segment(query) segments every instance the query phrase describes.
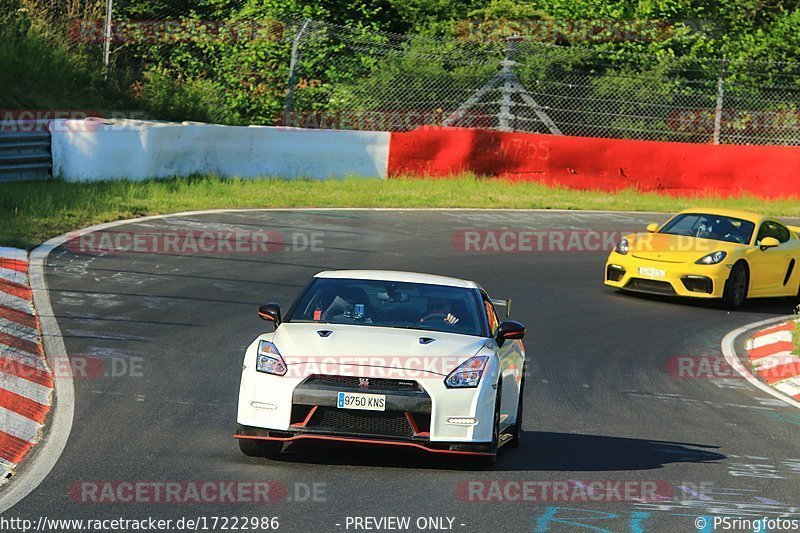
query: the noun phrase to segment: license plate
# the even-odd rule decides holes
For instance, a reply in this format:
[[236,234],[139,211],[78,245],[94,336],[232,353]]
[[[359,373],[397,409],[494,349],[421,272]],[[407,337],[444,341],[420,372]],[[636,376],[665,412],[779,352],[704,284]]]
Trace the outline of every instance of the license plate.
[[639,275],[662,278],[666,276],[666,271],[664,270],[654,268],[650,267],[639,267],[638,270]]
[[338,392],[337,407],[341,409],[351,409],[377,411],[385,411],[386,401],[385,395],[357,393]]

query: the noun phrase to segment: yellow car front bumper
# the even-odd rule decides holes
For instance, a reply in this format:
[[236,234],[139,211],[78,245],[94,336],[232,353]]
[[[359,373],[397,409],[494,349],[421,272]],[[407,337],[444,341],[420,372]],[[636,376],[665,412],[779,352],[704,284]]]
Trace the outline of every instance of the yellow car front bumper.
[[605,285],[629,291],[666,295],[699,298],[722,298],[725,284],[729,276],[732,265],[724,263],[716,265],[700,265],[693,263],[655,261],[636,257],[634,252],[624,255],[612,250],[605,266]]

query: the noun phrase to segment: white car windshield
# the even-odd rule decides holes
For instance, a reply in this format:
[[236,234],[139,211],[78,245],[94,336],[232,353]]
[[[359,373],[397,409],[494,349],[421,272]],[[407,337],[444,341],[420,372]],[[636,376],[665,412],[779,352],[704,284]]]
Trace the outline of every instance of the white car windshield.
[[309,322],[405,328],[484,336],[487,328],[482,309],[480,292],[476,289],[417,283],[361,279],[315,278],[289,311],[285,322]]

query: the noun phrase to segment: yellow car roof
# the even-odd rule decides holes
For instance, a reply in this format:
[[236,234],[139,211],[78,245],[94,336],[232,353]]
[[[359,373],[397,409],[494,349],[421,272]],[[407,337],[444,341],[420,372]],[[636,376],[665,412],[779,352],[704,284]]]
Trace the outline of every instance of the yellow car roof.
[[750,221],[753,222],[758,222],[768,217],[765,215],[757,213],[751,211],[722,208],[715,208],[697,207],[682,210],[677,214],[690,213],[708,214],[712,215],[727,216]]

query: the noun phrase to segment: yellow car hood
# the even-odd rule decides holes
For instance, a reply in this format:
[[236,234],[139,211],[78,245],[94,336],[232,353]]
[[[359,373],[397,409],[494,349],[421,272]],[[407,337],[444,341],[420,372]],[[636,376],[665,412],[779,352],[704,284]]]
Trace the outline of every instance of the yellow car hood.
[[695,262],[707,254],[722,250],[730,254],[733,249],[742,245],[720,241],[687,236],[658,233],[641,233],[628,236],[630,254],[634,257],[649,260],[676,263]]

